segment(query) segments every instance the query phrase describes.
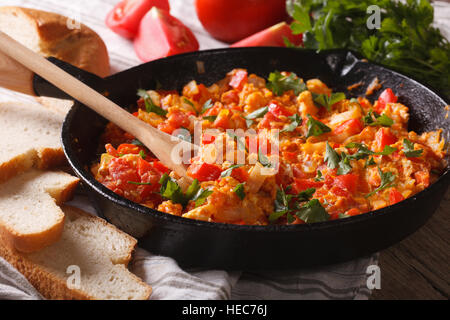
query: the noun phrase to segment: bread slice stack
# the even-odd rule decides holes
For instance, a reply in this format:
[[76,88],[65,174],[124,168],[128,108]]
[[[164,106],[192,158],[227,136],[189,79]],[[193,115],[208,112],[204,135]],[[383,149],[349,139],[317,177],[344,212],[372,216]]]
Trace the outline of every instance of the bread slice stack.
[[37,105],[14,103],[0,103],[0,126],[1,130],[0,143],[0,228],[0,255],[18,269],[43,296],[49,299],[148,299],[151,292],[150,287],[128,271],[127,267],[137,241],[103,220],[71,207],[60,206],[71,198],[78,183],[78,179],[62,171],[48,171],[65,160],[59,139],[64,113]]

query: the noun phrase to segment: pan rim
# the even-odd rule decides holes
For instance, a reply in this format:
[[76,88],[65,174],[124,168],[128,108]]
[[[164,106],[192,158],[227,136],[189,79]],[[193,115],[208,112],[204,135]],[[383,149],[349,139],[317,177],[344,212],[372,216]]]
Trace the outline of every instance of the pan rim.
[[[150,215],[151,218],[167,223],[179,224],[193,228],[214,229],[237,232],[262,232],[269,233],[302,232],[322,231],[332,228],[338,228],[343,225],[356,224],[371,219],[379,219],[389,214],[394,214],[401,211],[401,207],[406,207],[411,203],[427,196],[427,194],[437,191],[438,187],[442,184],[446,190],[450,182],[450,162],[444,173],[432,184],[412,197],[406,199],[396,204],[348,218],[308,224],[292,225],[240,225],[216,222],[203,221],[185,218],[172,215],[153,209],[144,206],[127,199],[115,193],[107,188],[95,179],[83,166],[78,160],[74,151],[71,146],[70,135],[70,125],[73,118],[82,105],[82,104],[76,101],[74,105],[65,117],[62,128],[61,135],[62,144],[65,155],[71,167],[75,172],[77,176],[95,192],[104,198],[122,207],[133,210],[134,212],[145,215]],[[148,62],[150,64],[156,61],[170,61],[200,54],[225,54],[230,51],[287,50],[297,50],[290,48],[262,47],[249,47],[247,48],[225,48],[206,50],[182,54]],[[370,64],[375,65],[406,79],[413,82],[420,87],[431,92],[435,95],[447,106],[445,99],[433,89],[410,77],[376,63],[370,62]],[[341,49],[324,50],[318,53],[314,50],[308,49],[300,49],[311,53],[321,55],[337,53],[346,54],[350,53],[357,57],[359,55],[349,50]],[[143,66],[139,65],[105,78],[105,80],[111,79],[121,74]]]

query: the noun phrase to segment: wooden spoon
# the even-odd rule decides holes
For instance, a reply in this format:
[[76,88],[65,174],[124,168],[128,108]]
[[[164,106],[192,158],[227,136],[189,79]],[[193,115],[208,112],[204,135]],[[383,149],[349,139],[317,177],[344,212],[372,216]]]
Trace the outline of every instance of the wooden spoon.
[[[192,180],[186,173],[186,168],[179,157],[181,154],[175,150],[194,150],[196,146],[186,141],[174,137],[163,132],[140,120],[122,108],[55,65],[40,55],[32,51],[4,33],[0,30],[0,50],[12,59],[23,65],[14,71],[13,71],[8,59],[5,61],[4,56],[0,57],[0,71],[17,72],[24,72],[23,80],[8,82],[4,80],[0,81],[0,85],[23,93],[34,94],[31,84],[32,73],[25,70],[28,69],[45,79],[63,91],[93,110],[125,131],[133,135],[145,145],[162,163],[182,177]],[[175,151],[173,156],[172,154],[173,149]]]

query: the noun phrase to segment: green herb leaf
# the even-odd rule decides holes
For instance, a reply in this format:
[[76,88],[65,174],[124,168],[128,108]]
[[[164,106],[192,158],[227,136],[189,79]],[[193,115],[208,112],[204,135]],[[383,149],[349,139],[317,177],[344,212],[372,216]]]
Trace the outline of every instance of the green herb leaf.
[[326,142],[326,150],[324,158],[324,160],[327,164],[327,165],[330,169],[334,169],[339,167],[340,157],[338,153]]
[[159,107],[156,105],[155,105],[147,91],[142,89],[139,89],[138,92],[138,96],[139,96],[144,99],[145,107],[146,105],[146,110],[148,113],[152,112],[156,114],[164,117],[166,116],[168,112],[160,107]]
[[395,122],[385,114],[380,115],[375,112],[371,111],[369,111],[369,112],[363,119],[365,125],[374,126],[379,126],[390,127]]
[[136,182],[131,181],[127,181],[128,184],[139,185],[151,185],[151,183]]
[[303,120],[302,119],[298,114],[296,114],[292,116],[289,116],[289,119],[291,119],[291,123],[288,125],[282,130],[279,132],[290,132],[294,131],[297,127],[301,125]]
[[309,188],[299,193],[296,197],[297,201],[309,201],[313,196],[316,191],[316,189],[314,188]]
[[328,221],[330,217],[324,207],[320,204],[319,200],[315,199],[312,199],[307,203],[300,208],[300,210],[295,213],[297,217],[304,221],[306,223],[312,223],[319,222]]
[[321,171],[322,170],[317,170],[317,174],[315,178],[313,179],[317,182],[322,181],[324,180],[323,175]]
[[414,145],[412,142],[405,138],[404,140],[403,138],[403,151],[406,157],[418,157],[422,155],[423,151],[423,149],[414,150]]
[[330,97],[326,94],[317,94],[313,93],[313,98],[314,102],[315,102],[321,106],[325,107],[328,111],[331,111],[331,106],[336,103],[340,101],[345,100],[346,98],[345,94],[341,92],[336,92],[338,93],[332,93]]
[[227,169],[221,173],[221,178],[227,177],[231,175],[233,170],[235,169],[243,166],[243,164],[236,164],[231,166]]
[[341,159],[339,163],[339,167],[337,171],[337,175],[343,175],[347,174],[352,171],[352,167],[350,164],[349,159],[346,153],[342,152],[340,157]]
[[306,138],[310,137],[311,136],[318,136],[324,133],[331,132],[331,128],[330,128],[321,122],[315,119],[310,115],[308,113],[307,118],[308,116],[307,129],[307,134]]
[[139,154],[141,158],[145,160],[146,156],[145,152],[142,150],[140,150]]
[[268,107],[267,106],[256,110],[244,117],[247,120],[253,120],[258,118],[262,118],[268,111]]
[[208,99],[210,100],[207,100],[204,104],[202,108],[201,113],[202,114],[209,110],[209,109],[213,107],[212,99]]
[[364,168],[366,168],[373,165],[376,165],[376,162],[375,162],[373,157],[369,158],[371,159],[367,158],[365,163]]
[[238,197],[242,200],[244,200],[245,196],[244,184],[242,183],[240,184],[239,184],[235,187],[233,191],[235,192]]
[[159,182],[161,184],[160,193],[162,197],[170,200],[174,203],[179,203],[185,207],[190,200],[195,201],[196,207],[201,205],[205,202],[207,197],[212,194],[213,191],[201,189],[198,179],[195,179],[186,191],[186,193],[182,192],[181,188],[175,180],[171,178],[168,174],[164,174],[161,178]]
[[206,120],[212,122],[213,122],[217,119],[217,115],[212,115],[214,116],[205,116],[201,119]]
[[290,73],[289,76],[283,76],[280,72],[277,71],[270,73],[266,87],[271,90],[275,95],[280,96],[286,91],[293,90],[294,94],[297,95],[303,91],[307,90],[306,84],[294,73]]
[[260,147],[258,150],[258,162],[265,167],[270,168],[271,166],[272,165],[267,156],[262,153]]
[[365,198],[368,198],[374,194],[380,191],[388,188],[393,186],[393,182],[395,181],[396,177],[393,173],[388,171],[389,172],[384,173],[378,166],[378,172],[381,179],[381,182],[379,187],[374,190],[370,193],[365,196]]
[[183,101],[189,105],[194,108],[195,111],[195,106],[193,102],[188,99],[184,97],[183,100]]
[[214,192],[212,190],[204,189],[200,189],[197,193],[191,200],[195,202],[195,207],[198,207],[202,205],[206,202],[207,198]]

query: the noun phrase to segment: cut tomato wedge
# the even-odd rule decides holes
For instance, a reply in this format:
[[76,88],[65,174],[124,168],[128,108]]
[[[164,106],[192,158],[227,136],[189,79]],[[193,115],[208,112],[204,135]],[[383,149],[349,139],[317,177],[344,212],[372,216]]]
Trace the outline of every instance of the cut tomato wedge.
[[292,31],[289,25],[285,21],[275,25],[252,35],[246,38],[231,45],[231,47],[245,47],[262,46],[285,47],[285,39],[297,46],[301,45],[303,42],[303,34],[296,35],[292,34]]
[[220,176],[222,171],[221,168],[213,164],[203,163],[201,164],[194,164],[190,165],[187,171],[187,175],[202,182],[205,181],[212,181],[217,180]]
[[341,175],[337,176],[334,180],[334,184],[339,187],[339,188],[344,189],[351,193],[355,193],[357,189],[359,177],[355,174],[344,174],[346,175]]
[[189,28],[184,25],[181,21],[171,15],[166,11],[153,7],[144,17],[141,21],[138,33],[134,41],[134,47],[137,55],[141,60],[145,62],[177,54],[195,51],[199,49],[199,44],[195,36]]
[[404,200],[404,198],[402,194],[394,188],[391,188],[389,194],[389,199],[390,205],[392,205]]
[[141,20],[152,7],[157,7],[165,10],[170,11],[170,6],[168,0],[126,0],[118,3],[108,14],[106,18],[106,25],[114,32],[126,38],[133,39],[137,34]]
[[378,102],[375,108],[375,110],[376,112],[381,113],[385,108],[387,103],[396,103],[398,99],[390,88],[388,88],[382,92],[379,97]]
[[375,137],[375,139],[378,151],[382,151],[386,145],[390,145],[395,143],[396,141],[397,143],[397,137],[391,132],[389,128],[381,128],[376,132]]

